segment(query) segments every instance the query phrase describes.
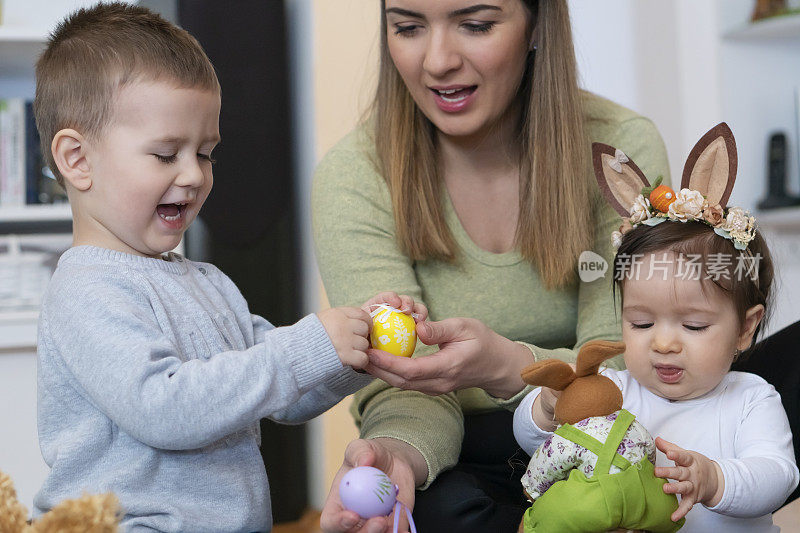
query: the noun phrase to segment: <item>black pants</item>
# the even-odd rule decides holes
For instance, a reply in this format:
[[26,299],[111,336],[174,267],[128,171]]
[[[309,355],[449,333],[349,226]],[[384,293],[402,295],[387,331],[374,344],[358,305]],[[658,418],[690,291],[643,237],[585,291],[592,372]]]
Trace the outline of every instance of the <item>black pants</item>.
[[[759,342],[738,361],[734,364],[732,369],[757,374],[774,386],[781,396],[782,403],[786,412],[793,435],[794,450],[796,459],[800,462],[800,322],[796,322]],[[800,486],[788,497],[787,502],[792,501],[800,496]]]
[[516,532],[522,517],[529,504],[524,496],[520,480],[527,467],[529,456],[520,449],[513,436],[513,413],[504,410],[483,414],[465,416],[465,435],[458,464],[451,470],[441,473],[426,491],[416,491],[413,516],[419,533],[438,533],[447,532],[470,533],[493,533]]

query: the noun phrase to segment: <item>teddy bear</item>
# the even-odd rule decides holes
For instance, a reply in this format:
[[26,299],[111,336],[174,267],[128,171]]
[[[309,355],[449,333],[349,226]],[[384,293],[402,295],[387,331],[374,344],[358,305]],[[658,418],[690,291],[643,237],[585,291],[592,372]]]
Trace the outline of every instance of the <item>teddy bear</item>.
[[17,499],[17,495],[11,478],[0,470],[0,533],[115,533],[119,531],[119,521],[122,515],[117,498],[113,494],[85,495],[77,499],[65,500],[32,523],[28,523],[27,510]]

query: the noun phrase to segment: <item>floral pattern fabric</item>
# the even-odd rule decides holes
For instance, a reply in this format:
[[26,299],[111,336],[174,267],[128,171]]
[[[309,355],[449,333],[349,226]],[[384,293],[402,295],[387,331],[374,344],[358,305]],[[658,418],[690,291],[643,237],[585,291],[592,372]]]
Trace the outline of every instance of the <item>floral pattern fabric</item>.
[[[579,468],[587,478],[591,478],[598,458],[593,452],[557,434],[552,434],[534,453],[522,478],[522,485],[532,501],[535,500],[557,481],[566,479],[572,469]],[[633,464],[646,457],[655,465],[656,449],[653,439],[649,433],[638,421],[634,420],[619,445],[617,453]],[[572,426],[601,442],[605,441],[617,417],[617,412],[606,416],[585,418]],[[612,464],[609,473],[616,473],[621,470]]]

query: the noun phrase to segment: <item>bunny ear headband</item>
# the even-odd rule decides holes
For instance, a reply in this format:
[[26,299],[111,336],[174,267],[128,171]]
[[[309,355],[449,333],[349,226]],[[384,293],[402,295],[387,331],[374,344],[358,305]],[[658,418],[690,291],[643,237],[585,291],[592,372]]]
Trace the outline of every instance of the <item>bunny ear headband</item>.
[[715,233],[733,242],[736,249],[744,251],[755,235],[756,227],[755,218],[739,207],[726,207],[736,177],[738,158],[733,133],[724,121],[708,131],[693,147],[684,166],[680,191],[676,192],[662,184],[660,175],[651,186],[639,167],[620,150],[602,143],[592,143],[593,164],[596,178],[607,201],[623,218],[623,225],[611,235],[615,248],[619,247],[623,235],[640,224],[654,226],[667,220],[683,222],[692,221],[702,222],[714,228]]

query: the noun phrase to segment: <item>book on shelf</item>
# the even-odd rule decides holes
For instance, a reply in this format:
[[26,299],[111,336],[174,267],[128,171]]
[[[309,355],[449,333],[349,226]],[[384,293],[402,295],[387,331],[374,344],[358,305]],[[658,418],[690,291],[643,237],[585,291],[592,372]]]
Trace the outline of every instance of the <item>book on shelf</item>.
[[51,171],[45,164],[41,151],[38,132],[36,128],[32,102],[19,98],[0,99],[0,207],[21,206],[28,204],[45,204],[66,202],[67,198],[64,190],[57,184]]

